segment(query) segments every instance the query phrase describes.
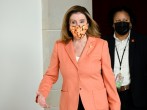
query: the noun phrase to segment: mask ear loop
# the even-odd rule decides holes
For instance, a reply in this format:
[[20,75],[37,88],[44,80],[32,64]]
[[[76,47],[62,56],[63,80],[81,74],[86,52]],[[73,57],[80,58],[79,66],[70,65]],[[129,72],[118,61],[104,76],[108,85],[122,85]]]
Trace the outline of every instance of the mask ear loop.
[[130,31],[132,28],[132,24],[130,24]]
[[112,26],[114,30],[115,27],[114,22]]
[[132,23],[130,21],[129,26],[130,31],[132,28]]

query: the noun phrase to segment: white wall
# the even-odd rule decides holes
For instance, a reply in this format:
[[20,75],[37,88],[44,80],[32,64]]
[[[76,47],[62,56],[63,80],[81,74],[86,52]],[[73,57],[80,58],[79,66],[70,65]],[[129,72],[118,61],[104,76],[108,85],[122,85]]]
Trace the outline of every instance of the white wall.
[[[91,14],[92,16],[92,0],[42,0],[43,6],[43,41],[43,68],[44,72],[45,72],[47,68],[49,63],[52,50],[53,46],[55,41],[60,38],[60,34],[63,17],[65,13],[71,6],[76,5],[80,5],[86,7]],[[60,76],[57,82],[53,87],[50,93],[48,98],[47,99],[47,103],[50,105],[51,109],[49,110],[59,110],[59,100],[61,88],[62,82],[62,77]]]
[[42,54],[42,18],[41,0],[0,0],[0,110],[41,110],[40,106],[39,106],[34,102],[35,100],[35,94],[43,72],[43,66],[42,61],[43,63]]

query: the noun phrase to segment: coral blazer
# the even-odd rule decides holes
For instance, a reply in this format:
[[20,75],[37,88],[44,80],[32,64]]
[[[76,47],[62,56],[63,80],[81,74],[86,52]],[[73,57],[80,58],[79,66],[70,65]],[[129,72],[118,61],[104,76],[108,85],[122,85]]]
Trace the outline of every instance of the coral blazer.
[[61,94],[60,101],[60,110],[77,110],[78,106],[79,96],[80,95],[85,110],[120,110],[120,102],[115,83],[114,75],[112,71],[109,53],[107,41],[103,40],[99,38],[92,37],[88,37],[88,39],[86,45],[80,58],[78,62],[76,60],[72,39],[68,44],[62,43],[64,42],[58,41],[56,42],[54,47],[51,59],[50,64],[46,73],[45,73],[38,90],[44,97],[47,97],[49,92],[50,92],[52,85],[57,81],[59,74],[59,68],[62,75],[63,79]]

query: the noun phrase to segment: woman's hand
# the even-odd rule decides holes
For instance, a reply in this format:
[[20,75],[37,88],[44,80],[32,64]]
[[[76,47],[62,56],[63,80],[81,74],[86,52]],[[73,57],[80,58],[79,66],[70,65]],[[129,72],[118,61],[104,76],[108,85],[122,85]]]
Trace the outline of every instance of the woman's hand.
[[38,92],[37,91],[36,102],[37,103],[42,107],[45,108],[49,108],[49,107],[46,102],[46,100],[44,96]]

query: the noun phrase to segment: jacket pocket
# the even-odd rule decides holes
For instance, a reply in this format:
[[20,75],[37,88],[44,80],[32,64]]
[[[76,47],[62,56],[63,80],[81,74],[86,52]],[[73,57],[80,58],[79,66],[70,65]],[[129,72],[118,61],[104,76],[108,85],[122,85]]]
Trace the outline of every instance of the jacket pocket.
[[93,97],[95,105],[97,110],[109,110],[108,102],[107,95],[105,87],[104,89],[99,89],[101,90],[96,89],[98,90],[93,90]]

